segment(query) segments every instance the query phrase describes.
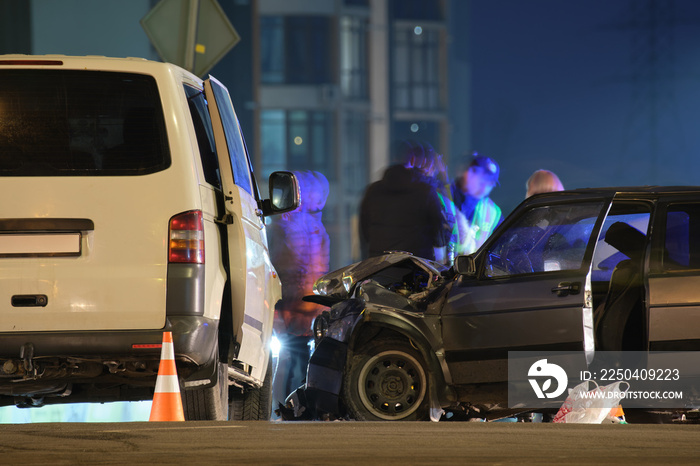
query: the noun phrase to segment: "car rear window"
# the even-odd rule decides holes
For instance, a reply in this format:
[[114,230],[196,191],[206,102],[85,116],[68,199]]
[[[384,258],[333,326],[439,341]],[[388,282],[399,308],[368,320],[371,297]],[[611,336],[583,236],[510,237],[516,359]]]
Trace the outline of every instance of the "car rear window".
[[694,203],[669,206],[667,214],[663,262],[663,269],[667,271],[674,270],[684,271],[700,269],[700,204]]
[[163,114],[156,82],[151,76],[125,73],[75,70],[30,70],[6,69],[0,71],[0,176],[87,176],[144,175],[162,170],[171,165]]

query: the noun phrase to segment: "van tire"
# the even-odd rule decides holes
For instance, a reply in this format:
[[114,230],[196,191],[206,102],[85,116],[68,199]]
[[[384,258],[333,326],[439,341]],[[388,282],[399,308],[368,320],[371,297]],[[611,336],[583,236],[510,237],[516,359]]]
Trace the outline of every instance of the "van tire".
[[262,420],[266,421],[270,420],[272,405],[272,360],[268,361],[267,369],[262,387],[246,389],[242,392],[232,392],[230,396],[229,420],[241,421],[256,420]]
[[209,387],[199,389],[183,390],[182,396],[183,402],[183,408],[186,420],[227,420],[228,416],[228,365],[219,361],[218,366],[217,380],[215,384]]

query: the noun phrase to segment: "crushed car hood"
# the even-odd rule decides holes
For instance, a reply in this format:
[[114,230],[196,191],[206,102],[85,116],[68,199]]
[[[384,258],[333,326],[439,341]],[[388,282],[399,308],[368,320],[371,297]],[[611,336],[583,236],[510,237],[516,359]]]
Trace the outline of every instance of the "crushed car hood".
[[372,257],[367,259],[347,266],[324,275],[315,282],[313,289],[315,295],[326,297],[335,300],[347,299],[351,296],[356,285],[363,280],[403,261],[411,261],[430,275],[429,280],[437,280],[443,272],[447,271],[449,267],[431,260],[418,257],[406,252],[392,252],[381,256]]

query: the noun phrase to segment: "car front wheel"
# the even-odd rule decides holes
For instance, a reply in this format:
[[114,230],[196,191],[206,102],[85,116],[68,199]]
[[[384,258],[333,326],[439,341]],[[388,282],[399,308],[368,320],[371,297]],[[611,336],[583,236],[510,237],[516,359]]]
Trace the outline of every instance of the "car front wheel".
[[355,354],[345,375],[343,392],[345,402],[352,416],[358,420],[428,420],[428,380],[422,355],[406,341],[389,339],[370,343]]

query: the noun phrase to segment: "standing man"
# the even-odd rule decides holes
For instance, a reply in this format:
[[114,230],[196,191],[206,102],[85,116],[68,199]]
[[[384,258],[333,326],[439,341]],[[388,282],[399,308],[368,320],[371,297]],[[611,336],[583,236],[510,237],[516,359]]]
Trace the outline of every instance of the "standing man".
[[539,169],[535,171],[528,179],[526,183],[526,198],[527,198],[535,194],[550,192],[554,192],[563,191],[564,189],[563,185],[556,174],[548,170]]
[[401,141],[398,150],[403,163],[391,166],[386,170],[382,179],[370,185],[366,190],[360,206],[360,236],[363,258],[381,255],[388,251],[406,251],[418,256],[441,262],[445,261],[445,246],[447,242],[447,229],[442,205],[434,183],[431,178],[436,168],[435,153],[416,141]]
[[498,183],[500,169],[498,164],[493,159],[475,153],[468,167],[451,185],[451,193],[455,204],[467,220],[469,224],[468,233],[460,249],[462,253],[469,254],[477,250],[485,241],[502,220],[502,211],[489,197],[492,190]]

